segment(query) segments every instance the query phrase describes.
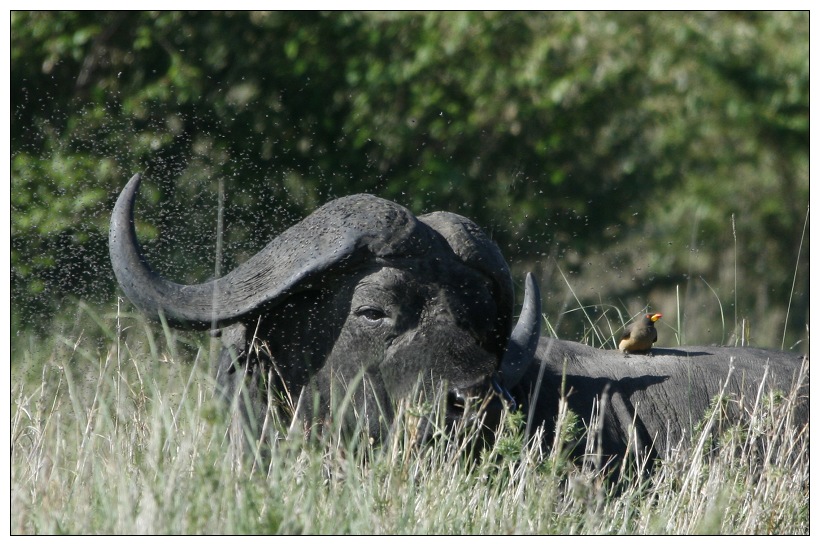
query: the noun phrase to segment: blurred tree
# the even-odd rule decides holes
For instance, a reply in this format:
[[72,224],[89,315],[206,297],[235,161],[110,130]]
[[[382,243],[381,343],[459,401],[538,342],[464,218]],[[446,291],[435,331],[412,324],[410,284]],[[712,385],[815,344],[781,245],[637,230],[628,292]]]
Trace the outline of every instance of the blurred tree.
[[[147,173],[138,215],[147,253],[168,275],[188,282],[213,274],[218,182],[225,185],[224,267],[230,267],[264,245],[276,233],[333,196],[365,191],[401,202],[418,213],[443,208],[474,218],[499,242],[510,263],[545,268],[549,255],[574,278],[598,287],[580,298],[622,301],[631,308],[654,292],[701,275],[753,317],[777,307],[782,322],[798,260],[797,248],[808,208],[808,13],[326,13],[16,12],[12,13],[12,327],[41,324],[65,295],[107,301],[114,287],[106,252],[107,215],[119,189],[134,171]],[[800,337],[808,319],[808,239],[798,272],[800,297],[791,314],[792,337]],[[740,247],[742,277],[726,278],[726,250]],[[738,294],[722,287],[734,279]]]

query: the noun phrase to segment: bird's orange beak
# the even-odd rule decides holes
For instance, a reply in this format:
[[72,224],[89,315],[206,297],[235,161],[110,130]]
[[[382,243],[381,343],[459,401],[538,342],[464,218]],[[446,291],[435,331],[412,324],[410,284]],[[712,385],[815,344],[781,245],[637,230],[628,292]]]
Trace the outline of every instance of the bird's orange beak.
[[662,318],[662,314],[658,313],[655,314],[646,316],[653,322],[655,322],[661,318]]

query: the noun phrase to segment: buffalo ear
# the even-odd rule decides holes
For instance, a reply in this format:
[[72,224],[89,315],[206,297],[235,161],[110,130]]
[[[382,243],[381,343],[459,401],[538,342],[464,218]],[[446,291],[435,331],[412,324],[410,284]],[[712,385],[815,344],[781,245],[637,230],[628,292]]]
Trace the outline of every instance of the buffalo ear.
[[236,323],[220,329],[211,330],[211,336],[220,340],[222,346],[219,358],[214,363],[213,377],[217,378],[217,384],[223,387],[222,395],[229,400],[235,393],[230,389],[224,389],[225,385],[232,386],[241,384],[241,380],[237,383],[233,378],[244,377],[244,373],[238,373],[242,368],[247,357],[248,346],[247,333],[247,327],[241,323]]

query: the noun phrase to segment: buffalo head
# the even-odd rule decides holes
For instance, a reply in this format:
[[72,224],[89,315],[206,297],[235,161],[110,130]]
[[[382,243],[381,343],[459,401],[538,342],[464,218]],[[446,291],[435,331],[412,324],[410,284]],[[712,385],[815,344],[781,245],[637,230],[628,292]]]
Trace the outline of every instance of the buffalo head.
[[449,419],[458,419],[469,399],[494,391],[500,395],[521,378],[536,349],[540,326],[540,304],[535,281],[528,275],[524,311],[513,333],[513,286],[509,269],[497,246],[470,220],[452,213],[438,212],[417,217],[397,204],[369,195],[352,195],[328,203],[275,238],[263,250],[221,278],[195,285],[179,285],[156,274],[141,255],[134,228],[133,207],[141,176],[135,175],[123,190],[113,210],[110,229],[110,252],[114,272],[126,296],[149,317],[164,316],[173,327],[211,330],[222,337],[224,347],[216,370],[218,383],[230,394],[244,388],[251,402],[246,412],[250,425],[261,420],[274,392],[298,401],[297,422],[308,424],[314,419],[328,419],[336,398],[348,397],[351,416],[363,417],[370,437],[382,437],[392,418],[392,405],[418,387],[427,392],[446,384],[446,410]]

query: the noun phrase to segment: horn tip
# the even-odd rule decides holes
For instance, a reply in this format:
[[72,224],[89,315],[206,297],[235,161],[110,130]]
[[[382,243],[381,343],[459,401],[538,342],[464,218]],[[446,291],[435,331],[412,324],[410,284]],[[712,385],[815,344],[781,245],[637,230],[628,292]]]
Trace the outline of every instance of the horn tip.
[[137,186],[140,184],[141,180],[141,173],[138,172],[133,175],[129,180],[126,186],[130,186],[134,185]]

